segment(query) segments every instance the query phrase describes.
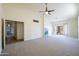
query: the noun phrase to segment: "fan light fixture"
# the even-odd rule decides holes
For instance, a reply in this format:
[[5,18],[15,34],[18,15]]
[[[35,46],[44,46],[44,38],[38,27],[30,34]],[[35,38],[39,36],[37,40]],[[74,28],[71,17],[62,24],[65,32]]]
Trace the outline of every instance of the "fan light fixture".
[[46,16],[48,13],[49,12],[45,12]]

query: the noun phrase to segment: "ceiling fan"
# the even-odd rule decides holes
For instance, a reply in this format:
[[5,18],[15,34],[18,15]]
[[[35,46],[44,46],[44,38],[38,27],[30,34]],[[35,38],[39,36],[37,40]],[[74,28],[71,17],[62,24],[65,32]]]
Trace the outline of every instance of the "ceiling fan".
[[41,11],[39,12],[44,12],[44,14],[46,14],[47,16],[47,14],[51,15],[50,11],[51,12],[54,12],[56,10],[48,10],[47,3],[45,3],[46,8],[45,6],[45,11]]

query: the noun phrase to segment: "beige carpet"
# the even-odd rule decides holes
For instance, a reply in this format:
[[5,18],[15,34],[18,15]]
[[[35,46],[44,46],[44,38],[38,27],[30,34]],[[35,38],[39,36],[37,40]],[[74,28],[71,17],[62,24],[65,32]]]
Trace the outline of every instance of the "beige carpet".
[[20,42],[8,45],[6,47],[3,51],[2,53],[9,53],[6,55],[15,56],[79,56],[79,43],[78,39],[75,39],[63,36],[54,36],[50,37],[45,37],[43,40],[43,38],[31,40],[26,41],[22,42]]

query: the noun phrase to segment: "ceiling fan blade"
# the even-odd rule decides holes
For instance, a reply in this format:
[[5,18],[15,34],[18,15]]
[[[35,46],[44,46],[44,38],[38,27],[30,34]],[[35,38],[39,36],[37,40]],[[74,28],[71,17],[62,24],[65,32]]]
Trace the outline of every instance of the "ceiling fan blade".
[[48,10],[48,12],[52,12],[56,10],[54,10]]
[[51,15],[50,11],[51,12],[56,11],[54,10],[48,10],[47,3],[45,3],[45,7],[46,5],[45,10],[46,11],[41,11],[39,12],[44,12],[44,14],[48,14]]
[[48,12],[49,16],[50,15],[52,14]]
[[41,12],[46,12],[44,11],[38,11]]

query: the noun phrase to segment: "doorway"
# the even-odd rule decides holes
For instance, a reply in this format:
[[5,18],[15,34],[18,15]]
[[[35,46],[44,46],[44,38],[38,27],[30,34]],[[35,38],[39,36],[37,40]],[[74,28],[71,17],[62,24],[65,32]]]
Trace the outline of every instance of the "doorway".
[[56,35],[67,35],[68,33],[68,24],[63,24],[65,25],[57,26],[55,27],[55,31]]
[[63,27],[64,26],[57,26],[56,33],[56,35],[63,35],[64,34]]
[[9,44],[18,42],[23,41],[24,41],[24,22],[14,21],[9,20],[5,20],[5,35],[4,33],[5,37],[5,44]]

